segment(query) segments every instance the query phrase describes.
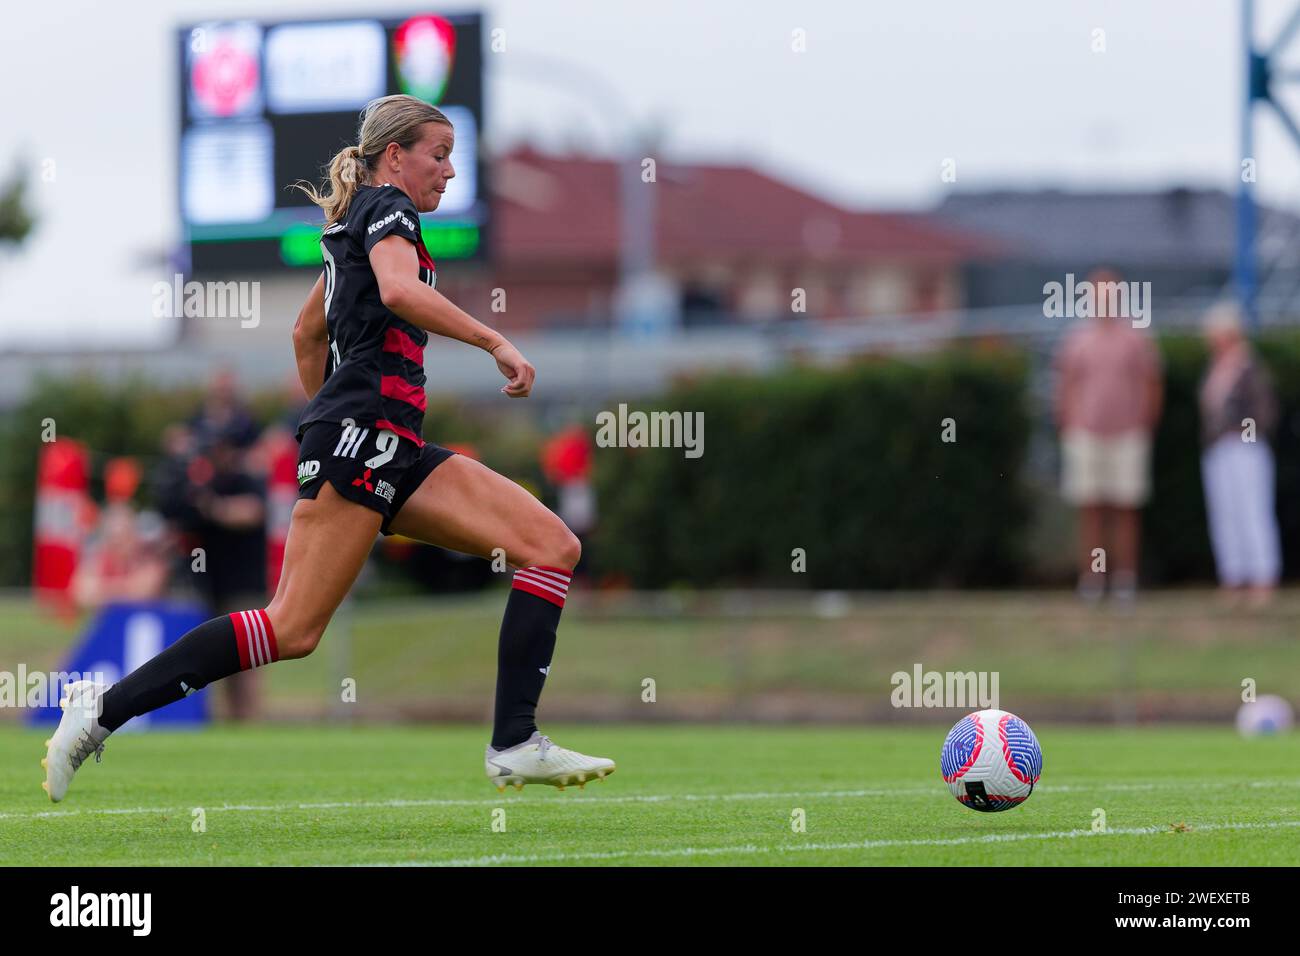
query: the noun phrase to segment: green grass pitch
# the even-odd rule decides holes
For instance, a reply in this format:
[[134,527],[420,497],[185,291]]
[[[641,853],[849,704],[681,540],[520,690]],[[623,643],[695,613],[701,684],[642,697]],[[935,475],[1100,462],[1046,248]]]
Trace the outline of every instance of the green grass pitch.
[[[938,775],[939,752],[946,727],[852,728],[640,724],[543,727],[564,745],[617,759],[618,771],[606,781],[560,792],[540,785],[498,795],[482,774],[485,729],[460,726],[392,727],[282,726],[114,736],[101,763],[84,766],[63,804],[51,805],[40,788],[43,732],[0,729],[0,863],[29,865],[524,864],[609,865],[1295,865],[1300,862],[1300,735],[1243,741],[1226,729],[1180,728],[1121,730],[1035,725],[1044,753],[1044,773],[1036,792],[1021,807],[999,814],[978,814],[955,803]],[[795,810],[804,811],[806,832],[793,832]],[[1101,811],[1108,832],[1093,832]]]

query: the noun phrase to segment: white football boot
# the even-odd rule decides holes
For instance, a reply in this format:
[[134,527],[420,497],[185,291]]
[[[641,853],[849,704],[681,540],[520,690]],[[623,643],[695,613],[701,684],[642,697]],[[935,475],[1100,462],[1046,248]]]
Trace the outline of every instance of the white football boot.
[[607,758],[588,756],[556,745],[546,736],[536,731],[528,740],[513,747],[499,751],[490,746],[486,750],[485,761],[486,773],[491,783],[502,793],[509,783],[520,791],[526,783],[548,784],[563,790],[567,785],[576,784],[581,790],[589,780],[602,780],[616,770],[615,762]]
[[45,741],[47,752],[41,763],[46,772],[46,778],[42,785],[52,802],[58,802],[63,799],[74,774],[88,756],[94,752],[97,763],[101,758],[104,748],[103,741],[112,733],[100,727],[97,718],[99,713],[98,698],[110,686],[80,679],[67,685],[60,703],[63,713],[60,723],[51,738]]

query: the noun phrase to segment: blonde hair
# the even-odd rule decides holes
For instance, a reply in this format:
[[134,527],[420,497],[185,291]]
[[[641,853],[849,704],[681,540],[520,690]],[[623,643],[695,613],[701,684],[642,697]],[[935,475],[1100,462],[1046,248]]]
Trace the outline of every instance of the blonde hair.
[[324,210],[328,226],[345,216],[359,185],[366,182],[390,142],[409,149],[419,140],[422,127],[431,122],[452,125],[445,115],[433,105],[410,95],[396,94],[373,100],[363,111],[358,132],[358,143],[346,147],[335,154],[328,166],[328,181],[324,186],[326,191],[318,191],[311,183],[301,182],[293,184]]

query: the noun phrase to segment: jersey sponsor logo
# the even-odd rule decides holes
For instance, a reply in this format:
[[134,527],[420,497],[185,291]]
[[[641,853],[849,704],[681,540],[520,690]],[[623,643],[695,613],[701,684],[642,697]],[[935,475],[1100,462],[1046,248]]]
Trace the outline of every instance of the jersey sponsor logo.
[[391,505],[395,492],[395,486],[384,480],[378,480],[373,493],[383,498]]
[[299,463],[297,469],[297,479],[300,487],[308,483],[318,477],[320,470],[320,464],[319,460],[304,461]]
[[374,491],[374,486],[369,480],[372,473],[372,468],[366,468],[363,475],[353,480],[350,484],[355,487],[363,487],[368,491]]
[[370,224],[367,230],[367,235],[372,235],[389,224],[399,220],[410,231],[414,232],[416,228],[414,223],[400,210],[391,213],[385,217]]
[[369,432],[369,428],[359,428],[352,421],[346,420],[340,438],[333,452],[334,457],[355,457],[363,441]]

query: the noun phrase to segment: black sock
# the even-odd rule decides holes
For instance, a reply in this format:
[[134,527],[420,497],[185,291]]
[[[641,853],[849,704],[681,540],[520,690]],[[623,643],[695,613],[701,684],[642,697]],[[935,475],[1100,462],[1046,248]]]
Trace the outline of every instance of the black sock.
[[535,713],[556,644],[556,633],[571,574],[561,569],[539,566],[522,569],[516,573],[505,611],[500,632],[494,725],[492,746],[499,750],[524,742],[536,731]]
[[256,610],[218,616],[194,628],[173,644],[115,684],[102,697],[102,710],[98,719],[100,726],[113,732],[130,719],[160,708],[231,674],[279,659],[275,639],[264,610]]

